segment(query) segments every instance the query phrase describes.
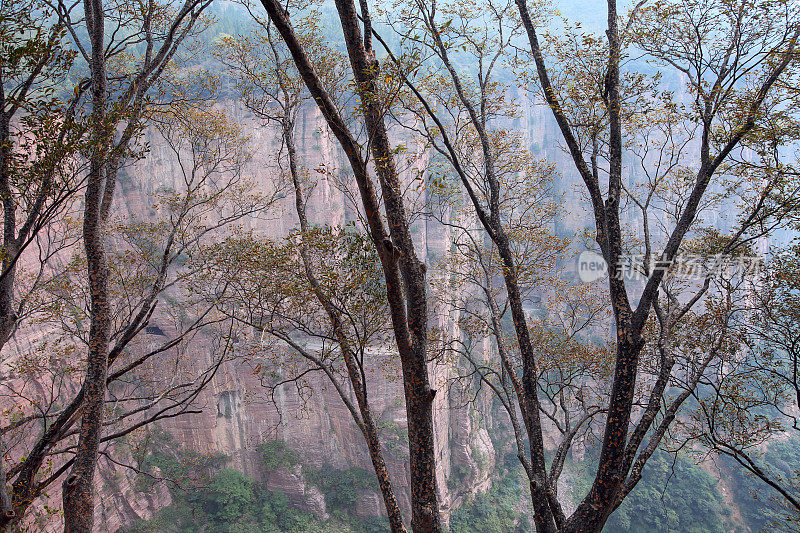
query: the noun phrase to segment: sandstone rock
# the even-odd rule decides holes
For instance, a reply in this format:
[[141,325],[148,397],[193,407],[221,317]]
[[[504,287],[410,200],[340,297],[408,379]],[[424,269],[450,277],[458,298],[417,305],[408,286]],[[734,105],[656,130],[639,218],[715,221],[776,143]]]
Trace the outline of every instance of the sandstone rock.
[[[252,370],[254,365],[237,358],[224,363],[209,386],[197,398],[194,407],[203,412],[160,421],[159,426],[184,448],[204,453],[223,453],[231,458],[227,465],[286,493],[291,503],[324,519],[328,517],[324,494],[304,480],[299,466],[264,474],[256,447],[268,440],[283,439],[309,466],[343,469],[354,466],[369,469],[371,463],[363,437],[340,398],[323,376],[315,374],[307,377],[314,396],[302,399],[292,387],[279,388],[273,398]],[[473,471],[457,492],[469,493],[488,485],[495,458],[487,432],[473,423],[475,409],[486,410],[486,403],[463,409],[452,409],[448,385],[454,373],[447,365],[431,364],[431,384],[438,392],[434,400],[436,457],[441,466],[436,474],[445,521],[457,501],[446,484],[453,464],[463,464]],[[315,105],[302,108],[297,127],[299,154],[307,168],[325,167],[328,171],[315,176],[317,182],[308,200],[308,213],[311,223],[343,224],[359,216],[332,176],[347,180],[347,163]],[[380,423],[396,428],[394,449],[385,448],[387,465],[402,512],[410,518],[410,482],[406,442],[397,438],[407,430],[399,361],[393,355],[375,355],[366,372],[373,414],[381,413]],[[96,531],[112,532],[141,518],[146,519],[171,502],[166,485],[160,484],[145,496],[133,490],[134,473],[111,463],[102,466],[96,499]],[[149,156],[121,172],[120,186],[114,205],[116,216],[146,218],[152,215],[151,195],[161,188],[179,188],[181,173],[167,145],[154,134],[148,134]],[[258,148],[245,173],[267,191],[277,171],[275,156],[279,151],[279,137],[273,129],[259,125],[239,102],[225,102],[222,106],[239,122]],[[285,198],[274,216],[243,220],[243,229],[280,239],[298,225],[291,198]],[[430,221],[417,221],[412,228],[421,258],[443,257],[449,248],[450,228]],[[201,332],[186,347],[190,367],[203,368],[214,359],[210,351],[214,343]],[[357,510],[359,516],[385,515],[381,494],[367,491],[359,499]],[[174,333],[168,317],[161,319],[156,312],[143,335],[157,336],[159,340]],[[430,314],[431,326],[458,335],[445,308]],[[35,506],[60,508],[60,484],[56,484]],[[39,531],[61,531],[60,516],[43,515],[35,529]],[[405,169],[405,179],[410,179],[414,168],[426,166],[426,157]],[[112,446],[114,456],[125,451]],[[476,460],[476,452],[488,462]],[[42,383],[40,389],[47,391],[48,383]]]
[[363,518],[365,517],[386,516],[385,506],[381,494],[377,492],[368,490],[359,491],[357,503],[356,504],[356,515]]
[[301,466],[297,464],[294,468],[283,467],[270,474],[267,479],[267,489],[284,493],[292,506],[306,510],[314,514],[322,520],[326,520],[330,517],[327,512],[324,494],[315,486],[306,482],[302,474]]

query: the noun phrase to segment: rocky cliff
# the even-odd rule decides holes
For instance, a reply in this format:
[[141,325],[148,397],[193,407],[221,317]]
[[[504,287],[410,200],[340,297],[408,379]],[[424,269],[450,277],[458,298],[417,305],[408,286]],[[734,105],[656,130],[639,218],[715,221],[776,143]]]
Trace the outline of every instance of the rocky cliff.
[[[319,488],[305,479],[300,464],[267,472],[260,461],[259,445],[280,439],[299,456],[304,466],[343,469],[354,467],[370,468],[369,454],[361,434],[338,395],[321,374],[308,377],[312,396],[302,395],[293,387],[285,386],[270,394],[253,368],[262,362],[247,358],[233,358],[222,366],[192,406],[199,412],[158,422],[159,428],[171,436],[171,445],[203,454],[225,455],[227,465],[287,495],[291,504],[325,519],[328,514],[325,498]],[[485,395],[466,405],[451,395],[449,383],[455,374],[446,364],[430,365],[433,387],[438,390],[434,406],[440,496],[445,516],[469,494],[488,489],[496,455],[488,430],[491,426],[491,399]],[[303,165],[309,169],[322,168],[307,204],[311,223],[342,224],[356,219],[357,213],[350,197],[341,190],[340,182],[348,182],[348,168],[316,107],[303,108],[296,131]],[[127,443],[118,443],[99,463],[96,530],[112,532],[138,519],[147,518],[171,502],[169,483],[163,481],[143,487],[137,483],[137,471],[124,466],[137,464]],[[388,354],[377,360],[367,376],[372,410],[380,424],[388,466],[402,510],[410,516],[408,457],[404,401],[398,361]],[[174,155],[156,133],[149,133],[147,157],[122,171],[114,207],[119,219],[133,218],[146,219],[151,210],[153,194],[164,188],[180,188],[180,173]],[[275,130],[258,124],[236,101],[221,106],[235,121],[244,124],[253,156],[244,173],[267,191],[281,175],[275,156],[280,148]],[[244,229],[275,238],[283,237],[297,224],[292,198],[286,198],[270,213],[243,221]],[[418,221],[413,229],[420,256],[448,253],[450,235],[445,227]],[[47,510],[60,508],[60,487],[56,483],[37,505],[28,523],[36,531],[60,531],[60,513]],[[214,360],[212,339],[198,334],[185,349],[189,365],[200,368]],[[356,511],[360,517],[385,514],[381,497],[376,491],[361,491]],[[156,315],[144,336],[174,334],[171,322]],[[432,315],[432,325],[444,329],[453,328],[445,308]],[[424,159],[404,164],[406,181],[411,179],[412,169],[424,165]],[[17,354],[24,353],[27,340],[22,334],[17,337]]]

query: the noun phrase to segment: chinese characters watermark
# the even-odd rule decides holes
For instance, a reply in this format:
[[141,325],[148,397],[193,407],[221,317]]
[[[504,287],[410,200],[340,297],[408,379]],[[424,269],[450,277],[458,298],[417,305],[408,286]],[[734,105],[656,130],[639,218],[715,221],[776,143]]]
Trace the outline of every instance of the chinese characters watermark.
[[[670,261],[658,260],[652,257],[646,264],[644,254],[623,254],[620,258],[614,277],[621,280],[645,281],[656,271],[668,271],[672,276],[687,280],[703,281],[708,277],[735,276],[743,277],[757,277],[764,266],[763,258],[755,256],[735,256],[720,254],[705,256],[690,254],[681,255]],[[602,255],[592,251],[584,251],[579,256],[577,262],[577,272],[581,282],[588,283],[607,277],[609,268]]]

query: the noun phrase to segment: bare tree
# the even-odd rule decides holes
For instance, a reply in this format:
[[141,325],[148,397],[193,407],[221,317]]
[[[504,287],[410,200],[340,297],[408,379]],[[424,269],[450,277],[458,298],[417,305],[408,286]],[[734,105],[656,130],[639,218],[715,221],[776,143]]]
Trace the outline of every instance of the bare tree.
[[[141,29],[134,39],[123,38],[109,46],[106,37],[107,7],[99,0],[85,2],[84,20],[89,40],[87,47],[82,44],[69,18],[69,11],[63,4],[59,5],[60,19],[68,24],[76,45],[89,65],[92,112],[90,132],[92,144],[84,205],[83,235],[91,297],[91,321],[78,448],[73,466],[63,485],[65,532],[90,532],[93,524],[93,480],[102,425],[109,357],[109,344],[112,330],[109,296],[109,270],[105,246],[106,227],[116,183],[117,172],[139,127],[147,93],[161,74],[209,2],[187,0],[174,16],[164,21],[156,17],[156,4],[150,1],[139,13],[127,16],[126,10],[116,10],[118,27],[128,29],[138,21]],[[145,50],[140,63],[119,87],[120,96],[112,100],[124,113],[115,117],[110,107],[108,58],[126,51],[130,46],[143,43]],[[121,134],[117,134],[116,124],[124,124]]]
[[428,373],[427,342],[428,329],[425,266],[417,257],[412,239],[398,175],[384,120],[384,106],[378,83],[378,67],[372,48],[371,22],[366,2],[360,4],[364,25],[363,34],[359,24],[359,15],[352,1],[345,0],[336,3],[347,47],[373,161],[380,183],[385,215],[385,222],[361,147],[343,119],[321,82],[283,7],[273,0],[263,0],[262,4],[287,46],[303,80],[345,153],[355,175],[372,239],[377,248],[383,267],[395,338],[402,365],[408,422],[412,497],[412,529],[423,532],[442,530],[436,484],[432,406],[435,392],[430,386]]
[[[640,421],[632,426],[632,412],[647,319],[661,288],[667,265],[672,263],[697,217],[702,200],[713,179],[757,123],[765,100],[788,71],[800,29],[793,6],[755,3],[681,3],[652,5],[643,9],[644,1],[637,5],[621,30],[615,1],[609,1],[605,68],[590,96],[602,103],[596,121],[587,128],[575,119],[574,108],[583,109],[585,98],[553,84],[534,21],[524,0],[516,0],[543,94],[564,138],[569,153],[589,195],[595,220],[597,242],[609,269],[610,301],[616,321],[616,362],[597,474],[590,490],[571,517],[561,524],[542,524],[540,531],[599,531],[618,502],[643,438],[650,431],[666,382],[656,382]],[[630,291],[620,273],[624,250],[623,228],[620,218],[624,190],[622,178],[626,113],[620,71],[625,43],[631,39],[652,58],[685,74],[692,101],[686,110],[699,127],[699,135],[693,138],[692,162],[684,161],[680,169],[695,172],[666,230],[662,251],[645,255],[643,267],[648,276],[635,307],[631,304]],[[607,178],[607,195],[601,191],[601,174]],[[770,11],[769,22],[759,22],[765,10]]]
[[[231,338],[225,318],[211,312],[217,303],[197,297],[194,287],[200,266],[192,259],[240,220],[259,216],[279,197],[279,189],[258,189],[242,172],[251,155],[240,127],[219,112],[181,100],[149,109],[149,120],[155,124],[151,134],[162,137],[177,162],[174,188],[164,187],[148,200],[154,211],[147,219],[115,219],[112,209],[105,243],[113,247],[107,255],[109,273],[111,346],[108,359],[110,373],[106,378],[103,410],[110,414],[102,423],[99,444],[111,442],[157,420],[196,412],[198,395],[215,375],[221,363],[230,357]],[[51,261],[31,298],[38,306],[33,314],[42,337],[33,336],[30,352],[9,362],[19,377],[4,383],[2,395],[18,405],[1,431],[10,444],[9,454],[14,458],[9,469],[16,520],[21,520],[31,503],[74,464],[77,449],[75,428],[86,392],[74,388],[83,366],[75,362],[91,343],[91,289],[85,275],[86,257],[72,248]],[[214,330],[221,330],[218,344],[205,362],[188,360],[187,347]],[[109,459],[113,453],[107,449],[100,451]],[[155,369],[173,368],[168,375]],[[22,409],[23,398],[31,409]],[[30,327],[21,332],[30,336]]]
[[[309,188],[302,163],[299,159],[294,134],[297,114],[308,97],[293,63],[270,22],[251,12],[263,32],[250,37],[239,36],[230,38],[217,50],[217,55],[225,65],[232,69],[247,107],[260,119],[280,127],[283,155],[279,156],[280,165],[286,168],[293,187],[300,232],[290,237],[290,242],[296,240],[297,253],[302,264],[302,277],[317,301],[309,303],[295,294],[286,295],[291,307],[300,311],[290,312],[291,318],[284,316],[283,305],[270,304],[270,311],[261,308],[257,315],[259,329],[285,342],[314,367],[325,373],[348,408],[366,441],[384,501],[392,531],[406,531],[386,467],[376,424],[370,408],[365,369],[365,356],[370,346],[381,347],[386,341],[382,334],[386,325],[385,292],[379,290],[377,298],[366,296],[344,297],[345,288],[320,281],[332,279],[358,291],[375,283],[362,275],[355,276],[355,284],[345,283],[350,266],[346,266],[340,274],[332,274],[332,265],[342,264],[341,250],[319,250],[314,254],[307,241],[317,242],[321,235],[348,242],[347,233],[331,234],[312,230],[306,214],[306,192]],[[322,339],[324,348],[326,341],[336,342],[343,361],[350,388],[355,396],[357,411],[344,384],[340,382],[337,358],[314,353],[313,349],[303,347],[292,338],[293,330]],[[317,71],[329,79],[342,72],[337,66],[336,53],[323,47],[313,29],[304,34],[305,46],[319,48],[315,54]],[[351,259],[360,259],[354,266],[365,274],[381,275],[361,255],[350,250],[343,252]],[[327,317],[328,325],[319,324],[318,320],[305,320],[314,316],[310,310],[317,306]],[[259,294],[284,293],[278,289],[287,287],[286,280],[274,280],[278,282],[271,291],[260,287]],[[263,265],[258,265],[256,272],[263,272]],[[322,254],[315,262],[311,256]],[[240,294],[247,294],[253,291],[236,291]],[[254,324],[251,309],[249,323]],[[287,321],[294,326],[286,328]]]
[[[31,296],[41,280],[49,258],[70,243],[70,237],[62,234],[55,236],[48,229],[50,223],[69,211],[75,194],[82,182],[74,177],[73,157],[77,154],[80,129],[76,119],[76,107],[85,85],[77,86],[73,100],[63,101],[53,93],[70,72],[73,56],[64,43],[65,26],[61,23],[51,24],[40,22],[54,15],[44,2],[31,1],[12,5],[4,2],[0,8],[2,19],[0,29],[4,58],[0,70],[0,191],[3,205],[2,270],[0,274],[0,351],[4,348],[16,329],[28,314]],[[13,500],[7,489],[7,475],[4,464],[0,464],[0,527],[16,518]],[[20,266],[22,255],[37,255],[42,258],[39,270],[32,269],[27,279],[20,283]],[[7,448],[0,435],[0,457],[4,456]],[[34,14],[40,10],[39,20]]]
[[[800,481],[793,467],[782,470],[771,463],[765,453],[769,447],[785,439],[793,440],[798,430],[798,336],[796,327],[798,308],[797,293],[798,271],[796,245],[776,252],[762,276],[749,282],[745,297],[736,298],[733,289],[727,288],[736,303],[730,311],[727,323],[716,326],[717,335],[727,334],[731,339],[730,355],[703,378],[701,385],[693,394],[698,406],[690,411],[677,437],[687,442],[701,444],[704,450],[729,459],[753,479],[752,488],[762,502],[778,512],[772,515],[772,528],[789,531],[796,528],[800,515]],[[764,492],[772,497],[764,498]]]

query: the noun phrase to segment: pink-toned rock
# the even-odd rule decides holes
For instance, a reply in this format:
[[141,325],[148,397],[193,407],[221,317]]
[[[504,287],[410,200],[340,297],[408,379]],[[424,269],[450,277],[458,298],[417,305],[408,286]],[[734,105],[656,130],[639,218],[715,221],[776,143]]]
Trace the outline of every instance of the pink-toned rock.
[[[203,453],[221,453],[231,458],[227,465],[267,484],[268,488],[286,493],[291,504],[327,520],[328,514],[323,493],[304,480],[299,465],[264,475],[257,447],[265,441],[280,439],[299,454],[304,463],[317,468],[327,464],[336,469],[355,467],[370,469],[371,461],[362,435],[342,401],[323,375],[308,375],[308,384],[314,392],[310,398],[301,398],[293,387],[281,387],[272,398],[253,371],[257,362],[225,361],[208,387],[197,397],[194,407],[202,412],[161,421],[159,425],[183,448]],[[451,494],[447,482],[453,464],[464,464],[477,469],[476,448],[487,458],[480,471],[470,475],[458,492],[468,493],[487,485],[495,457],[486,430],[474,423],[473,411],[486,409],[492,403],[482,401],[473,406],[454,408],[449,386],[455,372],[445,364],[430,365],[432,387],[438,391],[433,405],[438,484],[444,519],[458,502],[457,495]],[[329,171],[320,173],[307,205],[311,223],[341,224],[358,217],[333,177],[349,167],[315,106],[307,106],[300,114],[297,130],[299,151],[306,168],[324,167]],[[393,446],[384,446],[385,458],[399,504],[407,519],[410,515],[410,481],[406,443],[400,436],[407,431],[399,364],[395,356],[382,355],[368,362],[367,381],[372,411],[379,425],[393,428],[382,433],[383,442],[393,441]],[[172,502],[167,487],[160,483],[144,495],[134,489],[135,472],[102,460],[97,479],[96,531],[110,533],[139,519],[146,519]],[[149,156],[126,170],[113,205],[118,218],[151,216],[152,194],[162,188],[180,188],[181,174],[167,145],[155,135],[148,135]],[[241,124],[257,148],[245,174],[267,191],[278,172],[274,157],[279,151],[279,137],[273,129],[258,125],[240,103],[230,101],[222,106]],[[280,239],[298,225],[291,198],[286,198],[271,215],[243,221],[243,229]],[[421,258],[432,252],[442,256],[449,250],[450,228],[430,222],[414,222],[414,234]],[[31,522],[39,512],[34,531],[61,531],[61,516],[42,513],[45,504],[60,510],[60,483],[56,483],[34,506]],[[199,333],[186,348],[188,366],[205,369],[214,359],[211,339]],[[360,517],[385,515],[382,499],[377,492],[365,491],[359,498],[356,511]],[[444,306],[430,315],[431,327],[459,335]],[[131,457],[122,447],[111,447],[114,457],[132,465]],[[160,320],[157,312],[150,323],[170,335],[169,320]],[[421,169],[426,163],[424,158],[414,164]],[[408,180],[412,174],[410,166],[403,178]],[[71,383],[71,395],[79,387]],[[42,390],[48,390],[48,383],[41,383]]]
[[380,494],[374,491],[368,490],[359,491],[355,512],[357,516],[362,517],[386,516],[386,512],[383,500]]
[[290,468],[285,467],[278,469],[267,477],[267,489],[284,493],[292,506],[307,510],[323,520],[327,520],[329,516],[327,512],[324,494],[315,486],[306,482],[302,474],[301,465]]

